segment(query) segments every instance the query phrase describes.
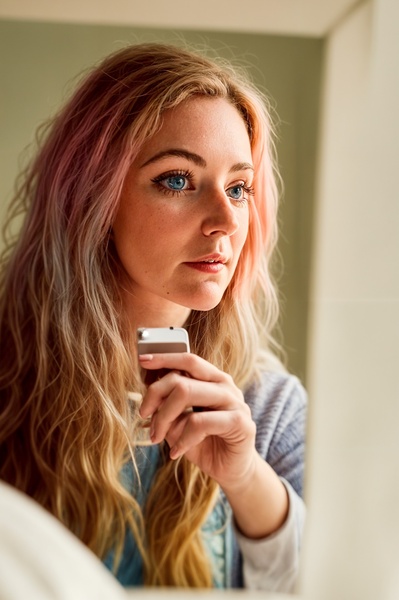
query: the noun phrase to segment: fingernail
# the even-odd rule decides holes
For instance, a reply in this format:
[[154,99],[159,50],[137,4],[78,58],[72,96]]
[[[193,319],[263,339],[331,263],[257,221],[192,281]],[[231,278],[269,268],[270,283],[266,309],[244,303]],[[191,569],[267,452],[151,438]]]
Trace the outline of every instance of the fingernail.
[[139,357],[138,357],[140,361],[149,361],[153,359],[153,355],[151,354],[141,354],[143,355],[139,355]]
[[179,457],[180,454],[179,449],[177,446],[173,446],[170,450],[169,455],[171,459],[175,459]]

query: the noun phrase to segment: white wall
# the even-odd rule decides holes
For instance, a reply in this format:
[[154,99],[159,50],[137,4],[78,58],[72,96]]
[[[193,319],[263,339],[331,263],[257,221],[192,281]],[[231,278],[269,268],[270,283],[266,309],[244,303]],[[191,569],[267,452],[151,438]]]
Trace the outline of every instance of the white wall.
[[307,491],[309,516],[304,558],[303,593],[306,598],[329,600],[392,600],[399,598],[399,372],[399,199],[398,188],[399,166],[399,3],[395,0],[376,0],[364,3],[329,35],[327,46],[316,225],[316,242],[312,294],[311,336],[308,380],[311,400]]
[[0,0],[0,18],[106,24],[132,25],[133,26],[170,28],[176,30],[187,28],[214,31],[233,31],[253,33],[271,33],[285,35],[321,36],[359,0],[246,0],[245,6],[238,0],[200,0],[174,0],[170,3],[163,0],[152,0],[148,2],[139,2],[135,0],[70,0],[66,1],[42,0]]

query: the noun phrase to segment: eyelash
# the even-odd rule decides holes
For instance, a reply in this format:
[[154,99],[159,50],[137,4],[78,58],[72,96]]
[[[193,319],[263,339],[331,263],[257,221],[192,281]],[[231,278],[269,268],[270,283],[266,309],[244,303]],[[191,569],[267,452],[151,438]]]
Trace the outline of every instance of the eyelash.
[[[231,186],[232,187],[227,189],[230,189],[240,187],[241,187],[242,190],[244,194],[242,198],[238,199],[230,198],[239,205],[243,205],[249,202],[251,196],[255,195],[254,194],[254,188],[251,186],[246,186],[244,183],[240,184],[242,183]],[[244,195],[247,194],[247,196]]]
[[174,170],[162,174],[156,177],[151,180],[161,192],[162,192],[166,195],[170,196],[170,195],[174,196],[184,194],[188,189],[180,190],[174,190],[166,187],[161,183],[166,179],[174,177],[181,177],[187,179],[191,185],[194,178],[194,175],[192,171]]
[[[177,196],[184,194],[192,188],[180,190],[174,190],[166,187],[161,183],[166,179],[174,177],[181,177],[187,179],[189,184],[192,184],[194,177],[193,171],[174,170],[162,174],[156,177],[151,180],[159,190],[166,195],[171,196]],[[248,186],[244,183],[240,183],[230,187],[227,191],[231,189],[241,187],[245,195],[241,198],[237,199],[230,197],[232,201],[233,201],[239,205],[243,205],[249,201],[249,196],[254,196],[254,189],[252,186]]]

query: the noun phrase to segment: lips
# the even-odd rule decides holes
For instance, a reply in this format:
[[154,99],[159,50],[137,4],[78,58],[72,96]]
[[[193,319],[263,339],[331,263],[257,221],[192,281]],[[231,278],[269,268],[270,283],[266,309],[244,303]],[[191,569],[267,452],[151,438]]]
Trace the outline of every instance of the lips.
[[227,262],[227,258],[223,255],[218,253],[213,253],[215,254],[208,255],[197,259],[193,261],[188,261],[191,263],[200,263],[213,264],[217,263],[224,264]]
[[185,265],[205,274],[217,274],[224,270],[225,266],[227,262],[227,258],[223,255],[218,253],[213,254],[204,256],[199,258],[195,260],[184,263]]

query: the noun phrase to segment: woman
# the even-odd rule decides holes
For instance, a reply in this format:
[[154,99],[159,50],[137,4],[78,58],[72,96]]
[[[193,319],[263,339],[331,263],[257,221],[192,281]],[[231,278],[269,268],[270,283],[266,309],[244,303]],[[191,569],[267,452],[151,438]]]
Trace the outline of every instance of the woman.
[[[295,586],[303,516],[302,489],[305,394],[296,379],[284,373],[273,353],[272,331],[277,317],[277,299],[268,268],[276,241],[277,193],[270,120],[261,95],[232,69],[187,51],[165,45],[149,44],[128,47],[105,59],[83,82],[50,126],[14,200],[13,214],[27,213],[18,241],[9,244],[3,259],[0,322],[3,353],[1,364],[0,477],[34,498],[64,523],[113,570],[124,585],[169,585],[203,587],[253,587],[285,591]],[[186,327],[192,352],[137,356],[135,340],[137,327]],[[142,418],[150,418],[151,445],[144,447],[136,443]],[[150,386],[143,385],[143,373],[163,370]]]

